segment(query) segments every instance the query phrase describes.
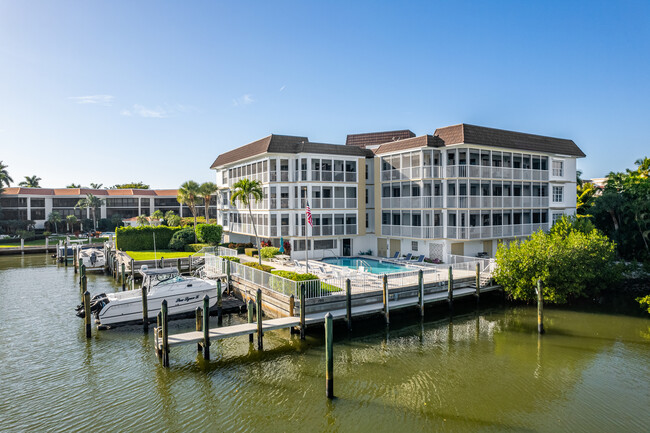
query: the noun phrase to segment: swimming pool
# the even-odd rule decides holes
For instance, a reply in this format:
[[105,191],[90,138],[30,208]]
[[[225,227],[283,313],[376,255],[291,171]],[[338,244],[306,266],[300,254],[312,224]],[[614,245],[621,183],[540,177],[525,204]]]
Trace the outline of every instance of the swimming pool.
[[330,257],[321,259],[322,262],[333,265],[347,267],[353,269],[357,269],[362,265],[366,271],[375,274],[386,274],[400,272],[404,272],[409,269],[405,266],[401,265],[369,258],[349,257]]

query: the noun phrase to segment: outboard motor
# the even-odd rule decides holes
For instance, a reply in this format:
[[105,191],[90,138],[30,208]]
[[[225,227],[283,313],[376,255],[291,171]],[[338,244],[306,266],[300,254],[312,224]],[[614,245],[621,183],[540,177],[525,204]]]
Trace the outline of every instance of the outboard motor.
[[[106,294],[102,293],[91,298],[90,305],[91,313],[94,313],[96,317],[99,312],[109,301]],[[76,316],[83,318],[85,315],[85,311],[82,303],[76,307]]]

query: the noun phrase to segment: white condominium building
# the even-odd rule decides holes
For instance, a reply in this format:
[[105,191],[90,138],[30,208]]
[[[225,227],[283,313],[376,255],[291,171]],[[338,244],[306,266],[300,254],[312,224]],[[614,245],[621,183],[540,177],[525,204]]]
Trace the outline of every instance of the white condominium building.
[[305,208],[308,200],[313,216],[313,227],[307,227],[310,257],[347,256],[369,251],[374,255],[385,256],[399,252],[442,259],[446,254],[473,255],[484,252],[493,257],[498,242],[527,236],[539,229],[547,229],[561,214],[575,214],[576,158],[585,156],[573,141],[569,140],[461,124],[437,129],[433,135],[416,136],[409,130],[349,135],[345,145],[314,143],[303,137],[272,135],[220,155],[212,165],[220,191],[217,206],[219,221],[229,242],[247,242],[252,240],[253,230],[248,210],[230,203],[231,186],[241,178],[257,179],[261,182],[264,195],[263,200],[252,204],[252,214],[260,237],[279,246],[281,240],[291,242],[294,257],[305,256]]

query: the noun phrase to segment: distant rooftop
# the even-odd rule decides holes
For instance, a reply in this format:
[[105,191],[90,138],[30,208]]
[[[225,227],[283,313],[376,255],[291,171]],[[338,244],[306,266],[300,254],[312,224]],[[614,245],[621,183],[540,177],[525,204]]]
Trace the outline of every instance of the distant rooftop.
[[395,131],[389,131],[365,133],[353,134],[347,135],[346,142],[346,146],[356,146],[364,148],[370,146],[411,138],[416,136],[411,130],[397,130]]
[[39,188],[17,187],[8,187],[4,189],[4,194],[9,195],[40,195],[63,196],[74,196],[92,194],[98,196],[171,196],[176,197],[178,189],[161,189],[157,190],[151,189],[102,189],[80,188]]

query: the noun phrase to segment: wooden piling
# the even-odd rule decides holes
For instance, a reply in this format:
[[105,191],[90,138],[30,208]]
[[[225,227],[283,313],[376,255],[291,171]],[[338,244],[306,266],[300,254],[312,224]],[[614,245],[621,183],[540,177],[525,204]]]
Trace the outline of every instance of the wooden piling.
[[81,288],[80,290],[81,294],[81,298],[83,304],[84,298],[84,294],[87,290],[87,277],[85,274],[82,279]]
[[[251,298],[250,300],[249,298],[247,305],[247,309],[248,323],[251,324],[254,322],[253,313],[254,315],[254,303]],[[249,334],[249,341],[251,345],[253,342],[253,333]]]
[[85,334],[87,339],[91,338],[91,319],[90,294],[86,289],[83,296],[84,314],[85,330]]
[[448,301],[450,314],[453,314],[453,284],[454,286],[453,279],[453,270],[451,266],[449,266],[448,277]]
[[68,241],[66,240],[64,247],[64,257],[65,265],[67,268],[68,264]]
[[135,279],[134,272],[135,274],[135,270],[134,259],[131,259],[130,263],[130,267],[131,279],[133,280]]
[[80,251],[81,250],[75,249],[75,251],[73,254],[73,260],[74,270],[74,274],[77,274],[78,272],[78,255]]
[[148,334],[148,309],[147,288],[143,286],[141,289],[142,303],[142,313],[143,327],[143,331]]
[[388,295],[389,297],[388,288],[388,279],[386,274],[384,274],[382,279],[383,289],[383,306],[386,324],[388,325],[390,320],[389,319],[389,308]]
[[203,355],[205,360],[210,360],[210,345],[209,332],[210,328],[209,323],[210,314],[209,309],[209,296],[204,294],[203,301],[203,309],[202,313],[203,317]]
[[216,284],[217,286],[217,320],[218,320],[217,324],[218,326],[222,326],[222,295],[221,284],[221,280],[217,280]]
[[421,317],[424,317],[424,310],[425,312],[424,303],[424,284],[423,271],[421,268],[418,272],[418,301],[420,312]]
[[161,306],[161,316],[162,338],[162,361],[163,367],[169,367],[169,358],[168,335],[168,307],[167,300],[163,300]]
[[304,282],[300,284],[300,337],[303,341],[305,338],[306,322],[305,324],[306,308],[305,302],[306,300],[306,295],[305,284]]
[[189,256],[188,261],[188,271],[191,276],[192,273],[192,262],[193,256]]
[[257,289],[257,294],[256,300],[257,304],[256,306],[257,312],[257,340],[258,344],[257,346],[258,350],[263,350],[263,342],[262,319],[262,293],[261,289]]
[[[295,296],[292,294],[289,299],[289,317],[293,317],[294,316],[295,306]],[[292,327],[292,331],[293,333],[293,329]]]
[[179,272],[179,274],[182,273],[181,270],[181,258],[177,258],[177,268]]
[[476,267],[476,283],[475,281],[476,289],[476,293],[477,303],[479,302],[480,296],[480,284],[481,286],[480,279],[480,263],[477,262]]
[[352,314],[351,309],[352,311],[351,292],[351,283],[350,279],[346,279],[346,319],[347,323],[348,331],[351,331],[352,327]]
[[[195,310],[195,329],[198,333],[202,331],[202,308],[197,306]],[[201,342],[197,342],[197,352],[201,352],[202,350],[202,346]]]
[[121,275],[122,291],[124,291],[126,290],[125,279],[125,264],[123,261],[121,264]]
[[325,329],[326,351],[326,395],[328,399],[334,398],[333,389],[333,315],[329,312],[325,316]]
[[227,285],[226,289],[230,294],[231,286],[231,265],[230,260],[226,260],[226,269],[227,281]]
[[537,292],[538,314],[538,334],[544,334],[545,332],[543,324],[543,294],[541,281],[539,278],[537,281]]
[[[159,312],[156,317],[156,326],[155,331],[156,335],[160,342],[161,340],[162,342],[162,311],[159,311]],[[159,346],[157,347],[156,348],[156,355],[159,357],[163,356],[162,355],[162,351],[160,346]]]

